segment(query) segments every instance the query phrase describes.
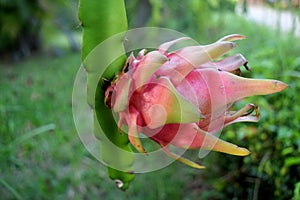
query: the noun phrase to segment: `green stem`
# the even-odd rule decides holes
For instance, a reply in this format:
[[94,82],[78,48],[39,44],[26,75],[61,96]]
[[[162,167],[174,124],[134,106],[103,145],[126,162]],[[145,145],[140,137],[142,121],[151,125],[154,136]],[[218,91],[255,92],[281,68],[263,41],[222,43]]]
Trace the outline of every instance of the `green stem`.
[[[134,179],[134,174],[132,173],[133,155],[129,146],[129,141],[126,134],[121,135],[112,114],[111,110],[106,107],[104,101],[105,92],[103,88],[104,83],[103,79],[111,80],[117,74],[121,71],[126,59],[124,47],[122,41],[125,31],[127,31],[127,21],[124,0],[80,0],[79,9],[79,18],[83,28],[82,51],[82,61],[88,73],[87,94],[87,100],[89,104],[94,110],[94,134],[101,140],[101,148],[102,160],[108,164],[108,168],[109,176],[117,182],[119,187],[124,190],[128,187],[129,183]],[[116,34],[123,32],[112,44],[104,51],[97,55],[93,50],[100,44]],[[122,55],[108,66],[102,65],[107,60],[116,55]],[[104,71],[102,77],[99,77],[99,71]],[[102,69],[97,69],[102,67]]]

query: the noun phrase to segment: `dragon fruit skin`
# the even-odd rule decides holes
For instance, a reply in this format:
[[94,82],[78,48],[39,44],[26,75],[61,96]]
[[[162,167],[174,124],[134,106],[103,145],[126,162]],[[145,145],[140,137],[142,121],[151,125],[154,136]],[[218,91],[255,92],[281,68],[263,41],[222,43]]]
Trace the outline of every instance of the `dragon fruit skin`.
[[170,144],[180,148],[189,149],[210,149],[230,154],[243,156],[251,153],[247,150],[217,138],[214,134],[229,124],[247,121],[256,123],[259,119],[259,111],[257,106],[249,103],[237,111],[230,111],[231,106],[237,101],[249,96],[271,94],[285,89],[288,85],[276,80],[249,79],[238,76],[241,66],[248,68],[246,59],[240,54],[232,55],[215,62],[211,61],[218,58],[237,46],[232,41],[245,38],[240,35],[229,35],[212,44],[204,46],[189,46],[170,53],[166,51],[176,43],[189,38],[181,38],[162,44],[157,50],[145,54],[145,50],[140,51],[136,58],[131,54],[127,61],[123,72],[114,80],[106,91],[106,103],[119,117],[118,125],[121,130],[123,125],[128,126],[128,136],[131,143],[139,152],[147,154],[138,136],[139,133],[143,133],[161,146],[167,155],[195,168],[204,168],[198,164],[177,155],[167,150]]

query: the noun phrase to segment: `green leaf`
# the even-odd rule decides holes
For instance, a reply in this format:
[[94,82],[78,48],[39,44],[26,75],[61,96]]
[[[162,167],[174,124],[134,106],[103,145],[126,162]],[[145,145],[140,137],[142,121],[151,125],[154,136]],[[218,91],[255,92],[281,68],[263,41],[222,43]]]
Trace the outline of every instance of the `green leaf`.
[[284,166],[289,167],[293,165],[300,165],[300,157],[290,157],[286,158],[284,162]]

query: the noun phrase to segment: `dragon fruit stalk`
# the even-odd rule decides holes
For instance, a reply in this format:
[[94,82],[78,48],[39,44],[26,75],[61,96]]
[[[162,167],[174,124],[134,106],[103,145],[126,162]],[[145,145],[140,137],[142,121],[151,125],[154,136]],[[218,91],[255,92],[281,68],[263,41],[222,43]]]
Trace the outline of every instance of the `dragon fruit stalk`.
[[157,50],[148,53],[144,50],[140,51],[136,57],[132,54],[128,58],[123,70],[106,90],[105,99],[106,105],[112,109],[118,116],[118,126],[121,131],[123,126],[128,126],[128,136],[131,143],[139,152],[146,154],[138,134],[142,133],[159,144],[167,155],[195,168],[204,168],[200,165],[172,152],[167,148],[171,145],[179,148],[190,149],[209,149],[235,155],[244,156],[250,154],[248,150],[219,139],[215,134],[227,125],[238,122],[257,122],[259,118],[259,108],[253,104],[248,104],[236,111],[231,110],[232,105],[237,101],[252,95],[264,95],[278,92],[288,87],[285,83],[275,80],[268,80],[250,79],[239,76],[241,72],[240,67],[244,66],[248,71],[247,60],[240,54],[230,56],[214,61],[235,47],[236,45],[233,41],[245,38],[245,36],[235,34],[227,36],[212,44],[203,46],[188,46],[172,52],[168,52],[169,48],[179,42],[189,39],[185,37],[161,44]]

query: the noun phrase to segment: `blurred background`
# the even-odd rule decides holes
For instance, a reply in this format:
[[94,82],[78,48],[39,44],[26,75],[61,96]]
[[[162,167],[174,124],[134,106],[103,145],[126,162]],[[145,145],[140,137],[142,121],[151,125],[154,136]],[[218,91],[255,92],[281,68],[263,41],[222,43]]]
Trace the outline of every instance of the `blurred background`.
[[298,94],[300,90],[300,0],[185,0],[126,0],[127,13],[130,28],[148,26],[159,26],[177,30],[204,44],[212,43],[225,35],[235,33],[246,35],[248,39],[238,42],[238,47],[231,53],[241,53],[248,59],[252,72],[243,72],[246,77],[277,79],[286,82],[289,86],[286,90],[277,94],[246,99],[236,107],[251,102],[260,106],[261,120],[258,124],[248,123],[232,125],[223,130],[222,138],[231,142],[247,148],[252,152],[250,156],[238,157],[212,152],[203,159],[199,160],[197,151],[189,152],[189,157],[205,165],[208,169],[196,170],[177,162],[164,169],[146,174],[139,174],[126,192],[119,191],[107,176],[106,169],[86,151],[77,135],[72,118],[71,97],[75,75],[80,65],[81,31],[77,17],[78,0],[0,0],[0,188],[0,199],[173,199],[296,199],[300,199],[300,98]]

